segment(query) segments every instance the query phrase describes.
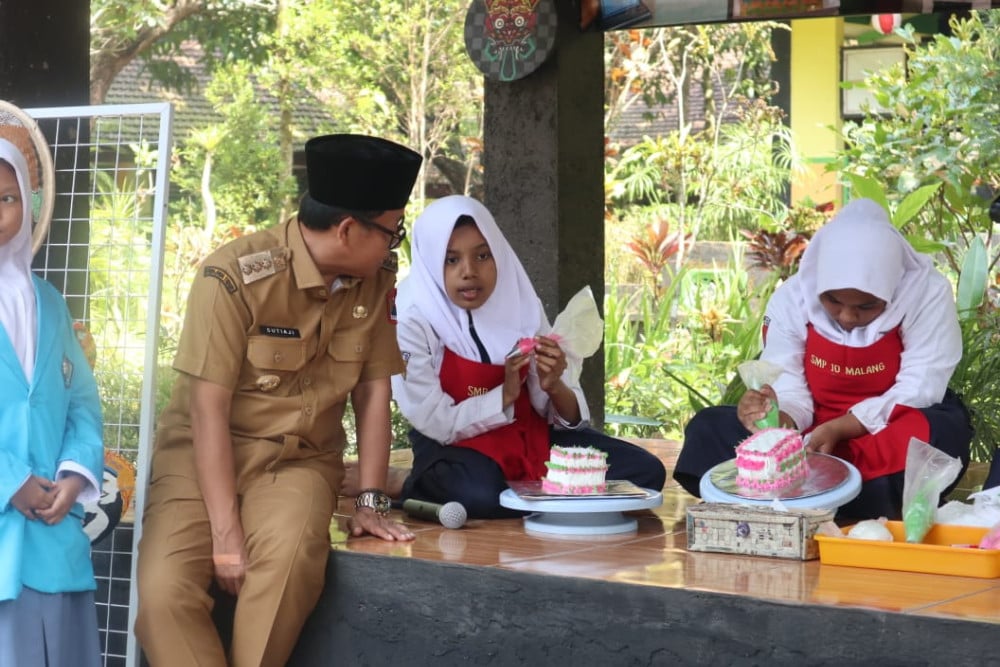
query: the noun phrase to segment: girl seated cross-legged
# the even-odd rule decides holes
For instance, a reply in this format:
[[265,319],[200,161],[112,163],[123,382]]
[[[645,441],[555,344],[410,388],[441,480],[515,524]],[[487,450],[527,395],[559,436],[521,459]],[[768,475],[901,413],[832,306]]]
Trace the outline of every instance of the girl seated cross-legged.
[[[608,453],[608,479],[629,480],[640,487],[661,490],[666,472],[658,458],[643,449],[589,428],[589,411],[579,383],[567,370],[567,356],[557,340],[546,335],[551,329],[539,299],[521,263],[487,209],[480,202],[465,196],[449,196],[430,204],[413,226],[411,273],[400,283],[397,299],[399,318],[396,336],[407,367],[405,373],[392,378],[393,397],[413,429],[410,434],[414,457],[413,469],[403,482],[402,497],[441,503],[459,501],[473,518],[502,518],[523,514],[500,506],[498,497],[511,481],[538,480],[545,475],[550,445],[591,446]],[[534,350],[526,354],[508,354],[523,337],[535,340]]]

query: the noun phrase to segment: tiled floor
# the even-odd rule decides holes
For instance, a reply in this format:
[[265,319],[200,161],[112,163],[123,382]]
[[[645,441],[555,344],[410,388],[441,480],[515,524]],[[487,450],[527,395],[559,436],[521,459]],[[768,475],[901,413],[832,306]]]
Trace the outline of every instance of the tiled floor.
[[[393,512],[418,535],[412,543],[390,543],[371,537],[347,538],[346,521],[351,511],[351,500],[342,500],[333,534],[334,549],[500,568],[544,574],[606,580],[650,586],[694,589],[779,602],[867,608],[917,615],[967,619],[1000,624],[1000,580],[925,574],[825,565],[816,560],[804,561],[686,551],[685,514],[687,506],[698,501],[670,481],[664,490],[662,507],[633,513],[639,524],[636,532],[620,536],[575,538],[544,536],[526,532],[520,519],[500,520],[472,520],[456,531]],[[661,441],[645,441],[641,443],[659,455],[670,469],[676,457],[676,445]]]

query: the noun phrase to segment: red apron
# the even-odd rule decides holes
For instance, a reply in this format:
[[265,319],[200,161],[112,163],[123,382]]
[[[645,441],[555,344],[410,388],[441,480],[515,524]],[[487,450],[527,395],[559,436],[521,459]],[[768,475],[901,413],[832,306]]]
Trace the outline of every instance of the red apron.
[[[514,404],[514,422],[468,439],[457,441],[451,445],[471,448],[493,459],[502,468],[506,481],[540,480],[546,473],[545,461],[549,458],[549,427],[547,421],[535,411],[531,403],[527,388],[523,388]],[[502,384],[504,380],[504,366],[483,363],[466,359],[445,348],[440,375],[441,385],[444,391],[458,403],[472,396],[480,395]]]
[[[803,361],[806,381],[814,400],[814,423],[810,430],[828,421],[846,414],[849,408],[865,399],[885,393],[892,387],[899,372],[903,345],[898,326],[870,346],[861,348],[849,347],[833,343],[820,335],[809,324]],[[876,434],[869,434],[837,444],[832,453],[854,464],[865,481],[904,470],[909,440],[912,436],[929,443],[930,428],[928,420],[920,410],[898,404],[890,414],[887,426]]]

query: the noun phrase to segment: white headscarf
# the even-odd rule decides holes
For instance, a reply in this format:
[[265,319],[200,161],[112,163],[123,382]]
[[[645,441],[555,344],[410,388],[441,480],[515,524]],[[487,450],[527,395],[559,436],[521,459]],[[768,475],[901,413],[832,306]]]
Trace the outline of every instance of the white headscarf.
[[541,309],[538,297],[522,265],[486,207],[476,200],[465,196],[453,195],[437,200],[426,208],[413,225],[410,274],[398,285],[397,306],[401,320],[406,318],[408,309],[416,309],[426,318],[445,346],[462,357],[478,361],[480,357],[477,347],[469,332],[469,313],[449,300],[444,285],[444,270],[447,247],[456,222],[461,215],[471,216],[488,244],[496,263],[497,283],[489,299],[472,313],[476,333],[488,352],[492,364],[501,363],[518,338],[537,335],[541,324]]
[[[822,336],[850,346],[868,346],[900,323],[905,315],[926,296],[929,278],[935,273],[931,258],[915,251],[911,245],[891,223],[883,207],[871,199],[859,199],[851,202],[817,232],[804,253],[796,276],[808,314],[808,319]],[[823,292],[839,289],[854,289],[871,294],[887,302],[886,310],[867,326],[844,332],[829,316],[818,298]]]
[[14,170],[20,190],[23,213],[21,228],[7,244],[0,246],[0,322],[14,346],[14,350],[28,380],[32,378],[37,332],[37,321],[34,289],[31,276],[32,251],[31,246],[32,226],[31,221],[32,203],[28,167],[24,155],[10,142],[0,138],[0,159],[10,165]]

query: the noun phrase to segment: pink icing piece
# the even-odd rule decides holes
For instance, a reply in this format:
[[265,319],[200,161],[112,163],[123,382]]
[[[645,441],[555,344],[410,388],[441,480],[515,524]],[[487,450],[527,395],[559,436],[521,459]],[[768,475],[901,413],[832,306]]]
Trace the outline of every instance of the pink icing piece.
[[537,341],[533,338],[524,337],[518,340],[517,344],[519,352],[523,355],[527,354],[534,350],[537,345]]
[[[524,355],[528,354],[536,349],[538,344],[536,338],[532,337],[524,337],[517,340],[516,347],[520,355]],[[545,336],[558,343],[562,341],[563,337],[555,333],[550,333]]]

